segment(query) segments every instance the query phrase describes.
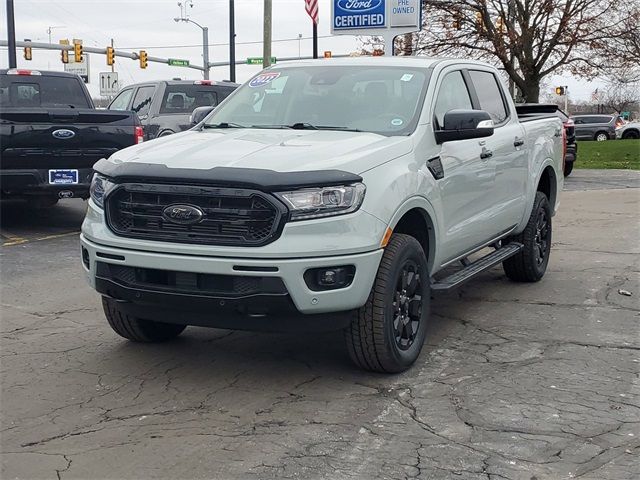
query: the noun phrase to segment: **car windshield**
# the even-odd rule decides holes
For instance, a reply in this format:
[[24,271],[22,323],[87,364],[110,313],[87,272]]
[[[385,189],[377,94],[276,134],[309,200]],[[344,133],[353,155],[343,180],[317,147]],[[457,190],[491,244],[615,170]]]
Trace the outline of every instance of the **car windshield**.
[[372,66],[319,66],[270,69],[262,72],[241,87],[207,119],[204,128],[280,128],[363,131],[389,135],[406,135],[413,131],[417,123],[421,104],[431,70],[416,68]]

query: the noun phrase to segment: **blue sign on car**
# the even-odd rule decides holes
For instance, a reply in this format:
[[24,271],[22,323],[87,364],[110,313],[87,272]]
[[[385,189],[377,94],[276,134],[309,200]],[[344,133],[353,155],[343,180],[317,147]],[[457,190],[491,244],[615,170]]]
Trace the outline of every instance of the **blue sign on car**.
[[334,0],[333,21],[333,30],[340,30],[363,29],[372,28],[383,28],[386,26],[385,9],[385,0]]

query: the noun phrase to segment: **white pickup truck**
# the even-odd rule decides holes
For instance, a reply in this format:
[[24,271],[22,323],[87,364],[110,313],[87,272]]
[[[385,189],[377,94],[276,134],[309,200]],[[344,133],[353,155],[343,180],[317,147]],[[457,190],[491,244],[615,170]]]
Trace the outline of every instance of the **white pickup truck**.
[[563,126],[556,116],[519,118],[495,68],[476,61],[375,57],[288,63],[264,70],[238,89],[191,130],[122,150],[97,163],[81,237],[83,265],[91,285],[102,295],[106,318],[117,334],[134,341],[151,342],[172,339],[190,325],[237,329],[274,330],[344,329],[350,356],[362,368],[385,372],[400,372],[415,363],[424,342],[432,293],[456,287],[486,269],[502,263],[508,278],[521,282],[537,282],[544,275],[550,255],[551,223],[562,187]]

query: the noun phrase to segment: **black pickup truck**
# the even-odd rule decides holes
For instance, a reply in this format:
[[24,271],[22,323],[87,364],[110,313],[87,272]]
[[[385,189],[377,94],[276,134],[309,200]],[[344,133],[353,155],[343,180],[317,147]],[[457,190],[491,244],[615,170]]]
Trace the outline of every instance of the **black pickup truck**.
[[70,73],[14,69],[2,69],[0,73],[0,198],[25,198],[37,206],[51,206],[61,198],[77,197],[88,198],[94,162],[102,158],[108,158],[113,152],[143,141],[143,131],[135,112],[96,110],[84,84],[78,76]]

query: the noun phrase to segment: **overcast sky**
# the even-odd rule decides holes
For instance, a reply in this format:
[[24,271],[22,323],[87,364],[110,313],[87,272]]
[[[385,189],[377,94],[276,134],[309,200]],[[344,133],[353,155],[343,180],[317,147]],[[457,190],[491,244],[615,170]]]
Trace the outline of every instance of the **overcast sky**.
[[[193,64],[202,65],[202,31],[194,25],[182,22],[176,23],[173,19],[181,14],[177,0],[14,0],[15,6],[16,40],[29,38],[33,41],[48,42],[48,28],[52,27],[51,42],[56,43],[61,39],[81,38],[85,46],[107,47],[113,37],[116,49],[134,51],[145,49],[150,56],[187,59]],[[312,24],[304,9],[304,0],[273,0],[273,56],[284,57],[312,54]],[[193,0],[194,7],[188,11],[191,19],[209,28],[210,61],[228,61],[228,0]],[[262,0],[235,0],[237,59],[262,56]],[[202,73],[192,69],[168,66],[151,62],[146,70],[141,70],[137,61],[118,57],[115,63],[122,85],[148,80],[173,78],[194,79],[202,78]],[[350,53],[358,48],[359,42],[355,36],[330,36],[330,0],[320,0],[319,51],[330,50],[335,53]],[[59,51],[33,50],[33,61],[24,61],[21,48],[17,53],[18,67],[63,70]],[[600,83],[563,77],[550,77],[545,81],[552,86],[557,84],[568,85],[573,98],[586,100]],[[90,54],[90,90],[93,95],[98,96],[98,73],[109,70],[104,55]],[[239,65],[237,69],[237,80],[242,82],[260,70],[259,66]],[[229,66],[212,68],[211,79],[229,79]],[[2,4],[1,9],[0,37],[6,38],[6,13]],[[4,47],[0,52],[0,68],[8,68],[7,52]],[[302,41],[298,41],[299,34],[304,35]]]

